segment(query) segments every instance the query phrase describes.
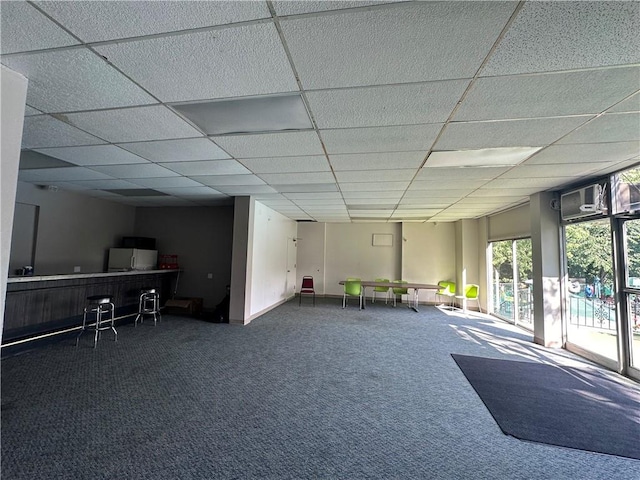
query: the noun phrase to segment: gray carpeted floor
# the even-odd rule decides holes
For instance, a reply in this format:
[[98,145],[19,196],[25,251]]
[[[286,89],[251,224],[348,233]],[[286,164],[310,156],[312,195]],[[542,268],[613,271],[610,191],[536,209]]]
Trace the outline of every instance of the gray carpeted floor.
[[317,307],[291,301],[243,327],[165,316],[161,324],[121,325],[118,344],[106,332],[94,352],[89,334],[76,350],[68,340],[2,361],[2,479],[9,479],[346,479],[640,479],[640,461],[522,441],[504,435],[452,359],[450,353],[574,365],[587,364],[565,351],[550,351],[531,343],[530,336],[507,324],[487,318],[470,318],[424,306],[418,314],[403,306],[368,305],[362,312],[354,304],[342,311],[339,299],[317,299]]

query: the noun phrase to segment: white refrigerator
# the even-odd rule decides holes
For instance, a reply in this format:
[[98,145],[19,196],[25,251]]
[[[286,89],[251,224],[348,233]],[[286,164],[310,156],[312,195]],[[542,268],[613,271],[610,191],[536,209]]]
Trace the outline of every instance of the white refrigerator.
[[129,248],[110,248],[109,252],[108,271],[113,272],[136,270],[152,270],[157,268],[157,262],[158,250],[149,250]]

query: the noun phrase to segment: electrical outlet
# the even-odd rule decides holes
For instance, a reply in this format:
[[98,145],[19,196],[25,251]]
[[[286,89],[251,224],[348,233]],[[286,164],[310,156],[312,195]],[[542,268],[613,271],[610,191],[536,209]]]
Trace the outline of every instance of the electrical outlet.
[[74,266],[74,273],[78,273],[81,272],[81,266]]
[[208,279],[213,279],[213,275],[212,273],[208,273],[207,276]]

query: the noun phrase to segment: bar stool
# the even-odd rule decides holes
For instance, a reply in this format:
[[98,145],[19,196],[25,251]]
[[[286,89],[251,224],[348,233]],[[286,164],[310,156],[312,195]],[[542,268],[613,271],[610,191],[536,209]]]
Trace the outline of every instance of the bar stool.
[[156,326],[157,322],[161,317],[159,307],[159,295],[156,288],[144,288],[140,290],[139,305],[139,310],[134,322],[134,327],[137,326],[138,319],[142,324],[145,315],[153,315],[154,321],[154,326]]
[[[114,333],[114,341],[117,341],[117,332],[114,326],[115,307],[112,300],[114,296],[106,294],[107,295],[95,295],[87,297],[87,304],[84,309],[82,328],[76,339],[76,348],[78,345],[80,337],[87,328],[93,327],[95,331],[94,340],[94,348],[96,348],[100,331],[112,329]],[[88,318],[95,313],[95,323],[88,323]],[[107,318],[104,318],[106,314]]]

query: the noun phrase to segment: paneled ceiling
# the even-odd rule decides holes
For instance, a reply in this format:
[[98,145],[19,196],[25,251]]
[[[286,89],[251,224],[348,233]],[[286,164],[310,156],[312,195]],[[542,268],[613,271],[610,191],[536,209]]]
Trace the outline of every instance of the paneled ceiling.
[[1,1],[1,63],[29,78],[19,180],[135,206],[203,206],[230,203],[233,196],[250,195],[292,219],[331,222],[451,221],[486,215],[524,202],[535,192],[558,189],[640,163],[640,2],[541,2],[203,1],[104,1]]

